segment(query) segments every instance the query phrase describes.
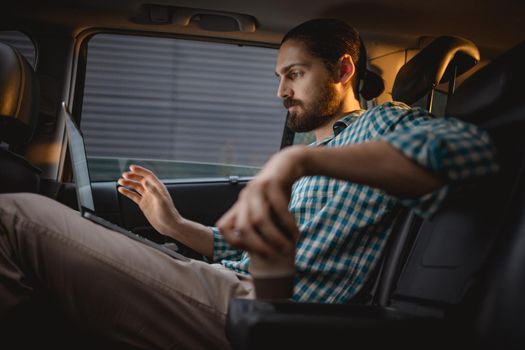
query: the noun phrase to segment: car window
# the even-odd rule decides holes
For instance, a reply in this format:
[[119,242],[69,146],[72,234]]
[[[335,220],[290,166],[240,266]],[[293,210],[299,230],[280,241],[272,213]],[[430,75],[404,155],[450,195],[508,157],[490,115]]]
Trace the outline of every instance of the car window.
[[90,173],[93,181],[113,181],[132,163],[145,165],[153,170],[161,179],[207,178],[254,175],[271,155],[279,150],[286,116],[286,112],[276,94],[278,83],[274,75],[276,52],[274,48],[170,38],[113,34],[99,34],[92,37],[87,44],[87,66],[81,120],[81,128],[85,137]]
[[34,69],[36,65],[36,50],[34,45],[30,38],[25,34],[19,31],[0,31],[0,41],[8,44],[16,48],[27,60]]

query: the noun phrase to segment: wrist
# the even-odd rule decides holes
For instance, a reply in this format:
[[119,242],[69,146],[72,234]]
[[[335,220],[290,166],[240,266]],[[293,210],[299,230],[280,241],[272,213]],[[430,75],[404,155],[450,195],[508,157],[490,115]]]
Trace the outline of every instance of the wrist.
[[301,145],[289,146],[286,151],[289,164],[290,164],[290,177],[291,183],[295,182],[302,177],[308,175],[308,162],[309,158],[308,154],[309,152],[309,148],[305,146]]
[[166,235],[176,239],[180,239],[180,236],[181,232],[185,232],[184,227],[186,225],[186,221],[180,214],[176,213],[171,217],[169,228],[168,226],[166,230]]

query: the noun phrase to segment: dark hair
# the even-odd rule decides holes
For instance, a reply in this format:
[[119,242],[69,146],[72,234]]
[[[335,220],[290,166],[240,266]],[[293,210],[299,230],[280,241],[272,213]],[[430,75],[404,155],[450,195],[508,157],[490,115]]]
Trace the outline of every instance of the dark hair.
[[333,71],[338,61],[345,53],[351,56],[356,68],[354,91],[356,95],[360,94],[364,99],[369,100],[379,95],[384,89],[384,84],[382,78],[375,73],[367,69],[367,57],[365,47],[358,32],[343,21],[335,19],[314,19],[303,23],[295,27],[288,32],[281,41],[281,45],[288,40],[293,39],[303,42],[306,46],[310,54],[321,59],[324,63],[328,70]]

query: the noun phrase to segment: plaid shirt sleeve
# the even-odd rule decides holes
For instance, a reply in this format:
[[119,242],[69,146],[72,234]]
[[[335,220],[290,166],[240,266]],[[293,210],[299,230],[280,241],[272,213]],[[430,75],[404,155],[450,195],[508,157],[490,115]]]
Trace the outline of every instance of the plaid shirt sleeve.
[[394,130],[379,138],[397,149],[407,157],[431,172],[439,174],[448,184],[433,192],[418,198],[400,198],[402,204],[414,209],[416,213],[422,216],[429,216],[436,211],[446,194],[459,185],[475,177],[492,174],[498,170],[498,166],[495,160],[495,149],[488,134],[474,125],[449,117],[437,118],[420,108],[407,109],[405,113],[390,130]]
[[237,250],[239,249],[234,248],[226,242],[219,230],[215,227],[210,227],[213,232],[213,262],[219,262],[224,259],[229,260],[237,260],[241,258],[242,254],[242,250]]

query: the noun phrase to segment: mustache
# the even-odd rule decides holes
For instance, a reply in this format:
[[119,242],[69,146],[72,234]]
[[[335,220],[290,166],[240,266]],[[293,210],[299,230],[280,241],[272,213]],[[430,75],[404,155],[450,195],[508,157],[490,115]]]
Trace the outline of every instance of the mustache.
[[288,98],[284,100],[283,99],[283,104],[286,109],[290,108],[290,107],[298,105],[302,105],[302,103],[301,101],[289,98]]

